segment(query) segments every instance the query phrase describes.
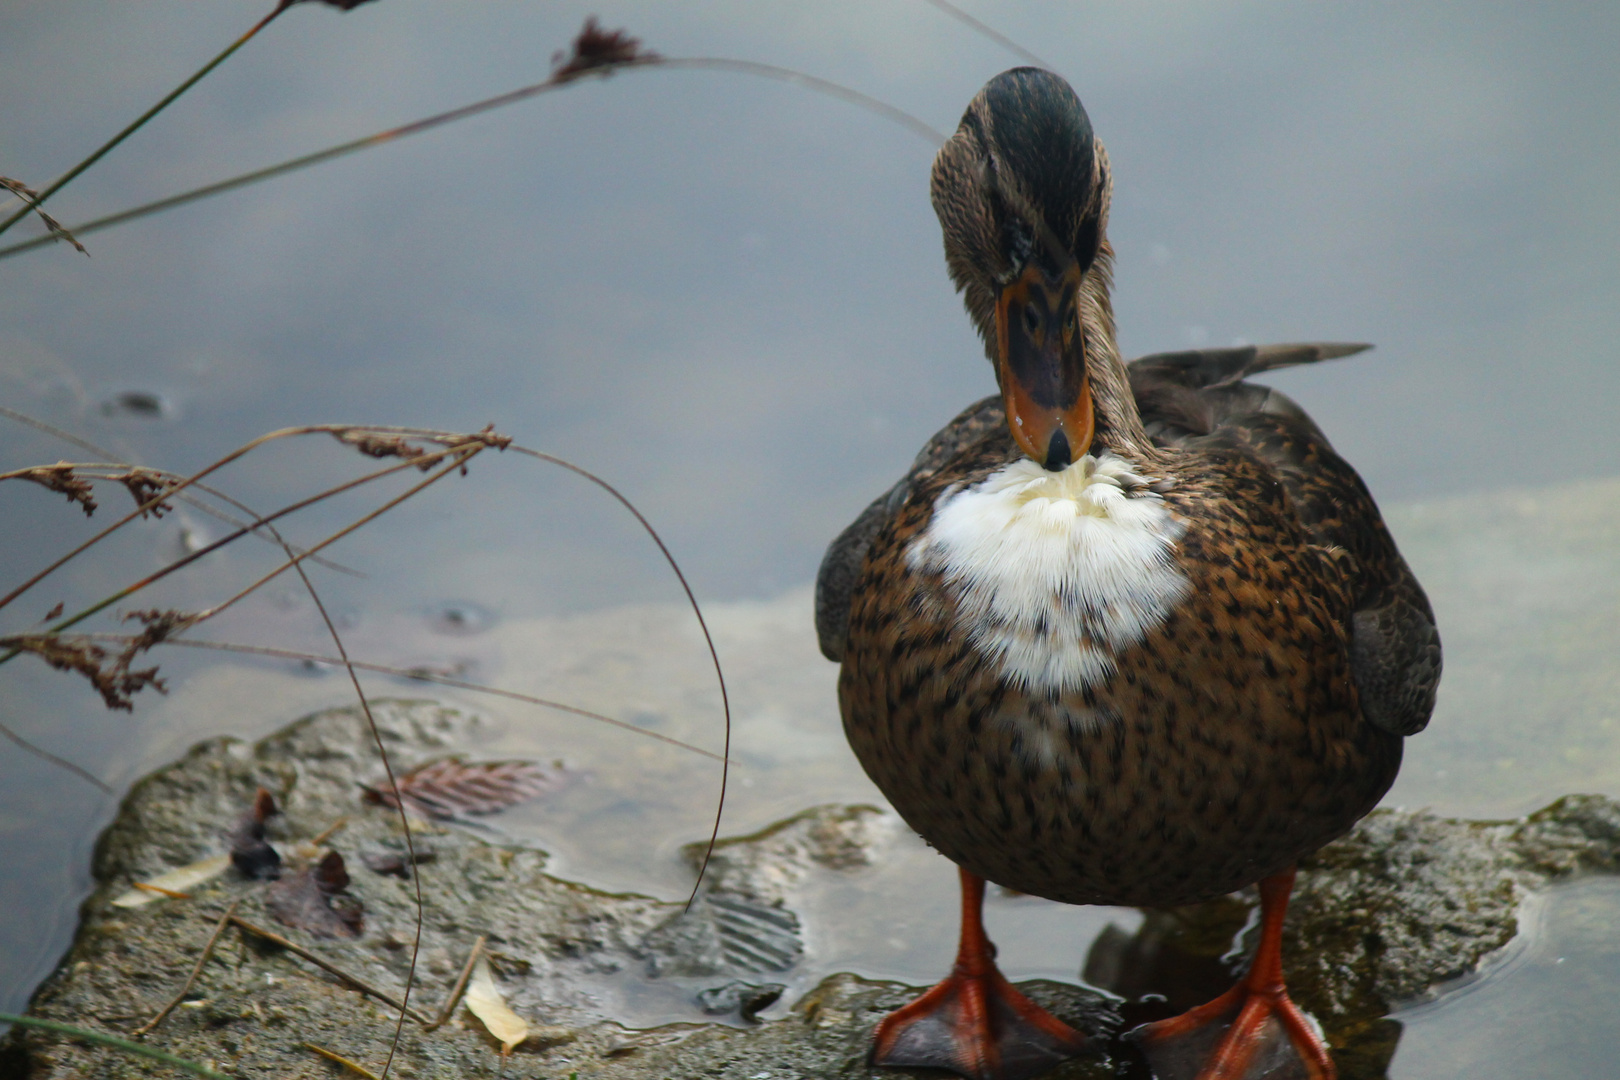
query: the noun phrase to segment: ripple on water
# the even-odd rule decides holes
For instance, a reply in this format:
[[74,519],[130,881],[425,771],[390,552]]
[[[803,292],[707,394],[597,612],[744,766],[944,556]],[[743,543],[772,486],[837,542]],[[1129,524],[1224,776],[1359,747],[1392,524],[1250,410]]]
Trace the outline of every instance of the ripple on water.
[[1620,878],[1591,878],[1552,889],[1530,905],[1522,917],[1523,936],[1511,947],[1509,956],[1463,987],[1431,1003],[1393,1014],[1405,1026],[1389,1076],[1396,1080],[1422,1080],[1463,1075],[1473,1080],[1575,1080],[1617,1075],[1614,1058],[1615,994],[1620,978]]

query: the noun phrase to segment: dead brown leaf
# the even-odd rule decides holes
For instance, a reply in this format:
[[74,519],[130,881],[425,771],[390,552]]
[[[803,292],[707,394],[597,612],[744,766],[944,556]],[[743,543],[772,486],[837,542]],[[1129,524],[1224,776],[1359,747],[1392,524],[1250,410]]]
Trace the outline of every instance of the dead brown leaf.
[[247,877],[263,880],[279,878],[281,871],[281,859],[279,853],[266,840],[266,820],[280,812],[271,793],[261,786],[257,791],[253,804],[239,818],[227,835],[232,864]]
[[265,895],[265,905],[274,917],[283,924],[304,930],[319,937],[338,938],[357,938],[363,932],[363,907],[357,899],[342,895],[350,881],[341,855],[332,851],[314,866],[303,867],[269,886]]

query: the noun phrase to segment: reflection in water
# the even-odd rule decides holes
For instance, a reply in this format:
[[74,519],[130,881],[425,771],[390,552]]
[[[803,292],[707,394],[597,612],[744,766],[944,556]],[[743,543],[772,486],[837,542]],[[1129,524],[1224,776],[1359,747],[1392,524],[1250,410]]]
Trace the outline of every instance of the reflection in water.
[[[1125,1031],[1133,1026],[1176,1016],[1227,991],[1247,967],[1245,960],[1258,938],[1258,898],[1248,891],[1186,908],[1145,910],[1142,923],[1133,935],[1111,923],[1093,942],[1082,973],[1083,981],[1121,997]],[[1379,1016],[1329,1015],[1326,1002],[1314,1001],[1308,989],[1295,993],[1295,1002],[1322,1023],[1344,1080],[1377,1080],[1384,1077],[1400,1036],[1400,1025]],[[1151,1080],[1147,1063],[1133,1045],[1119,1041],[1114,1048],[1130,1080]],[[1297,1054],[1280,1054],[1281,1070],[1263,1074],[1270,1080],[1284,1080],[1301,1067]],[[1274,1048],[1282,1050],[1281,1031],[1274,1022],[1268,1028]],[[1226,1029],[1217,1024],[1206,1031],[1211,1046]],[[1199,1047],[1188,1047],[1194,1052],[1189,1077],[1203,1058]]]
[[[1472,1080],[1585,1080],[1613,1074],[1614,990],[1620,983],[1620,879],[1598,877],[1558,886],[1532,899],[1521,916],[1520,937],[1478,974],[1438,990],[1436,999],[1383,1016],[1334,1016],[1303,994],[1298,1003],[1324,1024],[1344,1080],[1426,1080],[1465,1076]],[[1111,924],[1097,936],[1085,961],[1084,981],[1121,997],[1125,1027],[1174,1015],[1227,989],[1244,967],[1239,945],[1254,927],[1257,904],[1244,894],[1186,908],[1148,911],[1134,934]],[[1132,1080],[1149,1080],[1144,1061],[1126,1049],[1121,1057]]]

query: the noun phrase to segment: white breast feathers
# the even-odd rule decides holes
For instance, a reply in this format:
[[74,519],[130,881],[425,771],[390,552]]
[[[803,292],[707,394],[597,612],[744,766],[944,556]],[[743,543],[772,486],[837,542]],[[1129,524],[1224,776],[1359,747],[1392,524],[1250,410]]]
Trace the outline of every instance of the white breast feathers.
[[1071,693],[1106,680],[1114,671],[1114,656],[1156,628],[1192,588],[1171,557],[1185,528],[1122,459],[1107,454],[1098,459],[1087,455],[1060,472],[1049,472],[1028,458],[1014,462],[971,488],[947,490],[938,500],[929,527],[909,545],[907,556],[912,569],[939,574],[954,606],[953,618],[982,654],[998,665],[1003,676],[1021,689]]

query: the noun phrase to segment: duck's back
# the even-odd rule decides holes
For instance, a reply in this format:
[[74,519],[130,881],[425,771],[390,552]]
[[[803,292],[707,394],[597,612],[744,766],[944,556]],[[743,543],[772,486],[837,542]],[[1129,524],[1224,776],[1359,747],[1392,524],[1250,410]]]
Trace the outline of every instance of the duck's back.
[[[1380,628],[1426,620],[1427,607],[1359,481],[1297,408],[1239,380],[1206,380],[1207,364],[1142,365],[1138,389],[1145,420],[1168,455],[1175,486],[1155,493],[1123,466],[1102,462],[1080,501],[1106,494],[1094,531],[1099,552],[1071,587],[1025,551],[998,552],[998,499],[1026,499],[1025,489],[1048,481],[1025,476],[995,399],[980,402],[935,437],[905,480],[871,507],[830,549],[818,587],[818,623],[826,653],[843,661],[840,695],[847,733],[862,763],[909,823],[950,858],[1000,884],[1070,902],[1172,904],[1226,892],[1281,868],[1348,828],[1392,783],[1400,758],[1400,735],[1427,718],[1423,647]],[[1143,544],[1163,546],[1140,574],[1130,568]]]

